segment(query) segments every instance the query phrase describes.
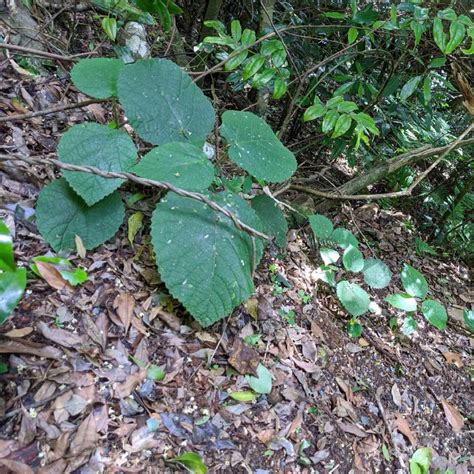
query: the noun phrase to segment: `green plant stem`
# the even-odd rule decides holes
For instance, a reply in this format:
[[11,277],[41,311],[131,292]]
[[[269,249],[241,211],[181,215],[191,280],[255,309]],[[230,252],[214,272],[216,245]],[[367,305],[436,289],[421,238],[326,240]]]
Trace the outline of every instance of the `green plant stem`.
[[131,173],[125,172],[120,173],[116,172],[108,172],[92,166],[80,166],[67,163],[45,156],[26,156],[14,154],[8,155],[0,155],[0,161],[8,161],[12,163],[15,160],[24,162],[32,165],[43,164],[49,164],[65,170],[83,172],[96,175],[104,178],[113,179],[118,178],[132,181],[141,185],[153,187],[173,192],[180,196],[190,198],[206,204],[212,209],[223,214],[230,219],[238,229],[247,233],[252,236],[261,238],[267,241],[271,242],[273,238],[249,226],[243,222],[232,212],[214,202],[203,194],[189,191],[176,187],[169,183],[139,177]]

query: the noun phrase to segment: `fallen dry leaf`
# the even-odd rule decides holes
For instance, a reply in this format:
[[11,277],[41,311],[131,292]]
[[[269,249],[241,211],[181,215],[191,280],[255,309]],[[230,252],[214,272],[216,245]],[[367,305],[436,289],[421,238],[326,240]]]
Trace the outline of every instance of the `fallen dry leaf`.
[[443,352],[443,355],[448,363],[449,364],[453,364],[459,368],[462,368],[464,365],[462,359],[459,354],[452,352]]
[[256,350],[251,347],[247,346],[241,338],[236,338],[231,352],[229,356],[229,362],[239,373],[244,374],[251,374],[256,376],[257,374],[256,370],[260,361],[260,357]]
[[117,311],[117,313],[124,328],[126,333],[127,333],[131,323],[134,312],[135,304],[135,300],[131,294],[127,293],[121,293],[115,298],[114,303],[114,307]]
[[391,392],[393,401],[397,407],[401,407],[402,403],[400,391],[397,384],[395,383],[392,387]]
[[462,430],[465,421],[464,418],[458,410],[457,408],[452,405],[444,399],[441,401],[445,414],[446,418],[452,427],[454,432],[458,433]]
[[79,455],[85,451],[91,450],[96,447],[97,443],[99,440],[99,436],[97,432],[97,428],[95,418],[91,412],[82,422],[77,430],[76,435],[71,443],[70,450],[70,455],[75,456]]
[[6,337],[15,338],[21,338],[33,332],[33,328],[28,326],[29,327],[25,327],[17,329],[10,330],[10,331],[4,334]]
[[258,302],[257,298],[251,298],[244,302],[244,306],[246,311],[253,319],[257,320],[258,314]]
[[91,340],[97,344],[103,349],[105,348],[105,336],[99,329],[90,316],[86,312],[82,316],[82,320],[84,325],[84,329]]
[[416,444],[416,438],[411,429],[407,421],[401,414],[397,413],[395,423],[397,430],[405,436],[406,436],[410,442],[414,447]]
[[79,335],[63,329],[51,327],[47,326],[49,325],[43,321],[39,321],[37,324],[38,329],[44,337],[64,347],[73,348],[73,347],[78,348],[83,344],[83,339]]
[[256,435],[256,436],[259,440],[261,442],[264,444],[267,444],[274,434],[274,430],[272,429],[267,429],[265,430],[259,431]]
[[354,424],[342,422],[337,422],[337,424],[341,430],[347,433],[352,434],[359,437],[364,438],[368,436],[368,433],[363,430]]
[[159,308],[155,308],[154,313],[155,314],[164,322],[175,331],[179,331],[181,326],[181,319],[177,317],[177,316],[158,307]]
[[146,378],[147,374],[147,369],[141,368],[139,372],[129,375],[126,380],[122,383],[116,385],[114,389],[116,397],[120,399],[124,398],[129,396],[142,381]]
[[43,279],[53,288],[58,290],[69,289],[73,289],[68,283],[61,275],[60,273],[53,264],[47,262],[37,261],[36,264],[38,271]]
[[51,346],[46,346],[28,341],[0,341],[0,353],[14,354],[17,353],[33,355],[40,357],[55,359],[59,359],[62,355],[62,351]]
[[11,472],[17,474],[35,474],[33,469],[31,468],[27,465],[21,462],[7,459],[0,459],[0,464],[6,467],[7,469],[8,470],[3,472]]

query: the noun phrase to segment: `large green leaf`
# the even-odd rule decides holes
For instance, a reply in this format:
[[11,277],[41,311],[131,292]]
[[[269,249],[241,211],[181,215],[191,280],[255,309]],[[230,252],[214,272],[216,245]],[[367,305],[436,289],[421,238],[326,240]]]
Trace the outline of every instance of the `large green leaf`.
[[422,307],[421,309],[423,314],[430,324],[441,330],[446,328],[448,316],[445,308],[442,304],[437,301],[433,300],[426,300],[422,303]]
[[[252,239],[245,233],[238,230],[230,220],[221,213],[215,211],[205,204],[170,193],[158,205],[152,217],[152,241],[160,274],[168,289],[204,327],[210,325],[229,314],[238,305],[250,297],[254,290],[252,278],[252,269],[254,264]],[[262,225],[252,208],[242,198],[230,193],[209,196],[217,203],[231,210],[244,222],[257,229],[261,229]],[[256,238],[255,264],[261,257],[263,244]]]
[[7,318],[12,312],[23,295],[26,285],[26,268],[20,268],[20,269],[8,271],[0,272],[0,325],[4,323]]
[[362,252],[357,248],[351,245],[349,245],[345,250],[343,256],[343,262],[344,266],[347,271],[356,272],[361,271],[364,267],[364,260]]
[[122,61],[118,59],[108,58],[94,58],[90,59],[82,59],[71,69],[71,78],[75,86],[84,93],[92,97],[100,99],[106,99],[117,95],[117,80],[120,72],[124,65]]
[[385,263],[378,259],[370,258],[365,261],[363,272],[365,282],[371,287],[377,289],[381,289],[387,287],[391,280],[392,273],[388,266]]
[[348,248],[349,246],[358,247],[359,243],[358,239],[355,236],[352,232],[347,229],[339,227],[335,229],[329,238],[335,243],[339,246],[344,249]]
[[402,294],[395,294],[387,296],[385,299],[390,305],[394,307],[408,312],[412,312],[416,311],[417,307],[417,300],[410,295],[401,293]]
[[404,268],[401,273],[401,280],[404,287],[407,293],[413,296],[418,297],[422,299],[427,295],[428,289],[428,285],[426,280],[424,276],[417,270],[409,265],[405,264]]
[[[113,129],[97,123],[86,123],[79,125],[75,125],[64,134],[59,143],[57,151],[59,159],[64,162],[76,165],[97,167],[105,171],[121,172],[126,171],[133,165],[137,155],[136,148],[128,134],[122,131]],[[90,173],[70,171],[64,171],[63,175],[75,192],[79,194],[90,207],[114,191],[122,184],[124,180],[103,178]]]
[[64,178],[53,181],[41,190],[37,201],[36,212],[36,221],[39,232],[55,251],[76,249],[75,240],[76,235],[80,237],[86,249],[93,249],[113,237],[122,223],[125,215],[123,202],[118,192],[114,192],[96,204],[89,207],[72,189]]
[[139,176],[150,179],[167,182],[183,189],[194,191],[200,191],[209,187],[214,178],[214,171],[213,167],[205,153],[197,147],[188,143],[169,143],[153,149],[147,154],[143,158],[131,171]]
[[326,240],[331,238],[334,229],[331,220],[325,216],[320,214],[316,214],[314,215],[310,215],[308,218],[310,226],[315,236],[319,240]]
[[368,311],[370,302],[369,296],[359,285],[345,281],[341,281],[337,284],[336,291],[337,295],[344,308],[353,316],[356,317],[361,315]]
[[184,72],[173,62],[163,59],[148,59],[124,66],[119,76],[118,83],[118,96],[129,122],[133,126],[140,137],[150,143],[160,145],[172,142],[182,142],[203,143],[214,126],[215,116],[213,107],[209,100]]
[[263,364],[259,364],[257,368],[257,376],[247,375],[246,378],[251,388],[257,393],[263,394],[267,394],[271,392],[272,388],[272,377],[271,373]]
[[13,244],[11,236],[8,228],[4,222],[0,219],[0,271],[14,270],[16,267],[13,254]]
[[288,231],[288,224],[284,215],[280,208],[271,197],[264,195],[260,195],[251,200],[251,207],[254,209],[261,221],[265,232],[275,238],[275,242],[278,246],[283,247],[287,245],[287,240],[286,236]]
[[293,153],[282,144],[268,124],[261,118],[249,112],[226,111],[222,117],[221,135],[226,139],[230,146],[229,157],[238,165],[257,178],[269,182],[281,182],[291,177],[296,170],[297,163]]

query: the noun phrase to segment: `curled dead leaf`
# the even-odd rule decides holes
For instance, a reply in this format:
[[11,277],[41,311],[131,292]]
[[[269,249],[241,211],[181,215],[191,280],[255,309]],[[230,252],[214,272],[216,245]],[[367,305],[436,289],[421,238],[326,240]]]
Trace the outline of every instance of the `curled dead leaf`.
[[116,397],[120,399],[124,398],[129,396],[142,381],[146,379],[147,373],[147,368],[142,368],[139,372],[129,375],[126,380],[122,383],[116,385],[114,389]]
[[459,354],[452,352],[443,352],[443,355],[448,363],[449,364],[453,364],[459,368],[462,368],[464,365],[461,357]]
[[124,328],[126,333],[127,333],[131,323],[134,312],[135,304],[135,300],[131,294],[127,293],[121,293],[115,298],[114,303],[114,307],[117,311],[117,313]]
[[59,290],[67,289],[72,290],[72,288],[67,281],[63,278],[61,274],[56,268],[53,264],[47,262],[37,261],[36,266],[42,278],[53,288]]
[[15,338],[21,338],[33,332],[33,327],[25,327],[11,330],[4,334],[6,337]]
[[414,446],[416,445],[416,438],[409,425],[407,421],[401,414],[397,413],[396,416],[395,425],[397,429],[401,433],[409,440],[413,447]]
[[256,370],[259,364],[260,360],[259,355],[256,350],[251,347],[247,346],[241,338],[236,338],[231,352],[229,356],[229,362],[236,370],[242,374],[251,374],[256,376],[257,374]]
[[452,427],[454,432],[459,433],[463,427],[465,422],[464,418],[458,410],[458,409],[444,399],[441,401],[446,417],[448,421]]

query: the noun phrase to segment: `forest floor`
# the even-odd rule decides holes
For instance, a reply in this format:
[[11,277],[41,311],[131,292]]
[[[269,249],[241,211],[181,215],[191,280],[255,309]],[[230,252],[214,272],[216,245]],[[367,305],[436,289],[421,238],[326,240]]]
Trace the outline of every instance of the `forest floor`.
[[[356,340],[346,333],[347,318],[331,290],[316,278],[319,261],[305,226],[290,231],[288,247],[278,255],[268,250],[256,273],[256,295],[226,319],[204,331],[168,297],[156,271],[146,228],[138,234],[134,247],[128,242],[125,225],[114,240],[81,258],[73,255],[71,261],[89,272],[88,282],[73,289],[54,278],[29,280],[26,294],[13,315],[0,330],[0,352],[10,371],[0,377],[0,471],[17,473],[180,472],[184,468],[168,460],[188,450],[201,454],[210,472],[281,473],[407,472],[410,457],[419,446],[434,448],[433,468],[466,474],[472,467],[472,397],[470,390],[473,339],[462,325],[462,311],[474,302],[474,291],[469,289],[468,269],[461,263],[443,256],[416,256],[415,231],[409,216],[370,206],[346,207],[333,218],[357,234],[365,257],[376,254],[398,273],[406,261],[423,272],[428,278],[431,294],[448,308],[449,322],[446,331],[437,331],[419,318],[419,329],[411,338],[389,328],[389,319],[397,314],[384,309],[363,317],[364,333]],[[16,260],[27,267],[33,257],[49,251],[30,219],[38,191],[56,173],[49,167],[0,168],[1,215],[14,233]],[[86,107],[23,121],[0,123],[0,150],[31,155],[54,153],[58,139],[67,126],[90,119],[106,123],[111,111],[100,103]],[[9,115],[86,99],[55,76],[33,78],[4,60],[0,65],[0,107]],[[234,401],[229,393],[248,389],[244,367],[263,361],[273,375],[273,391],[250,402]],[[162,381],[151,381],[133,360],[162,366],[166,375]],[[375,301],[383,308],[382,298],[401,289],[396,277],[390,287],[375,292]],[[242,346],[242,339],[254,335],[254,346]]]

